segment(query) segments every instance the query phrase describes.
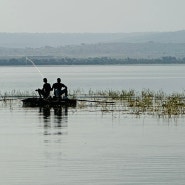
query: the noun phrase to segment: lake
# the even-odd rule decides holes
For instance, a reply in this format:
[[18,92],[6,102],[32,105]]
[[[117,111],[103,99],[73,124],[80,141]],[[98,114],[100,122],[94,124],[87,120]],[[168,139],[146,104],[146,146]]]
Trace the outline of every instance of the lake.
[[[33,184],[50,185],[57,185],[61,184],[72,185],[84,185],[88,184],[99,185],[135,185],[139,184],[176,185],[184,185],[185,181],[185,147],[185,117],[183,116],[168,118],[167,117],[161,118],[144,114],[139,116],[120,112],[102,112],[98,110],[91,105],[83,108],[70,108],[48,109],[23,107],[21,100],[14,100],[12,101],[0,101],[0,176],[0,184],[17,185]],[[66,85],[71,89],[84,89],[86,92],[90,89],[131,89],[140,90],[144,88],[149,88],[156,91],[161,89],[167,93],[184,91],[183,85],[185,65],[171,65],[155,66],[149,65],[147,66],[48,66],[38,67],[41,72],[51,83],[55,82],[57,77],[61,77]],[[0,77],[1,91],[5,92],[13,89],[33,91],[37,88],[42,86],[42,76],[32,67],[0,67]]]
[[[48,78],[49,83],[53,84],[59,76],[62,79],[63,83],[67,85],[70,90],[82,89],[86,92],[90,89],[95,90],[116,89],[114,90],[130,89],[141,90],[145,88],[149,88],[156,91],[161,90],[165,91],[165,92],[184,91],[185,76],[184,73],[185,69],[185,65],[127,65],[123,66],[119,65],[113,66],[84,66],[78,66],[38,66],[38,68],[44,77]],[[35,67],[29,67],[23,66],[25,67],[0,67],[0,77],[1,91],[8,91],[13,89],[18,90],[24,90],[33,91],[37,88],[42,86],[42,77]]]

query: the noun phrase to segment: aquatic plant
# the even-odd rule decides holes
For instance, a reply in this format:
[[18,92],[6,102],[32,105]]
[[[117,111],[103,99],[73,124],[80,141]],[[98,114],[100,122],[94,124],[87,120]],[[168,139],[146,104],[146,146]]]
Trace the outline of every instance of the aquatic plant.
[[36,97],[37,95],[34,90],[34,92],[27,91],[13,90],[12,91],[0,92],[0,100],[7,101],[5,100],[10,100],[19,98],[30,97]]
[[[144,114],[156,115],[160,117],[162,116],[166,116],[170,117],[178,115],[185,115],[185,92],[180,93],[176,93],[166,94],[161,90],[156,92],[149,89],[143,89],[142,91],[138,92],[132,89],[128,90],[94,90],[90,89],[87,94],[83,89],[78,89],[68,93],[70,98],[75,98],[80,101],[78,101],[78,108],[82,109],[89,107],[92,109],[94,106],[94,110],[98,111],[107,112],[119,112],[139,115]],[[24,91],[20,91],[12,90],[12,91],[0,93],[1,100],[5,101],[9,99],[14,99],[18,98],[18,99],[26,97],[39,97],[35,92]]]

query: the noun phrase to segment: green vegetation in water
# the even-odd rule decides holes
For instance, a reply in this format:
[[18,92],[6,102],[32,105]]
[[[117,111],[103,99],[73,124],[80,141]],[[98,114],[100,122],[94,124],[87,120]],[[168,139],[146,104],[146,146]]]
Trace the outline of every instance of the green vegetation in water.
[[[185,113],[185,94],[184,92],[180,93],[177,93],[167,94],[162,91],[158,91],[156,92],[149,89],[144,89],[140,92],[134,91],[136,90],[130,89],[132,90],[123,90],[119,91],[113,90],[98,91],[94,91],[90,90],[89,94],[85,95],[92,100],[100,101],[95,105],[101,107],[101,111],[106,112],[116,112],[116,111],[128,114],[128,113],[131,114],[142,115],[140,114],[156,115],[160,117],[162,116],[166,116],[170,117],[180,115],[184,115]],[[107,103],[107,102],[111,102],[114,101],[114,105],[112,104]]]
[[[175,93],[167,94],[162,91],[158,91],[156,92],[149,89],[144,89],[139,92],[132,89],[128,90],[98,90],[94,91],[91,89],[86,93],[82,90],[78,89],[68,93],[70,98],[75,98],[80,101],[78,101],[78,108],[82,109],[89,107],[89,105],[99,111],[106,112],[118,112],[128,114],[134,114],[139,115],[144,114],[162,116],[167,116],[169,117],[183,115],[185,114],[185,92],[179,93]],[[1,93],[0,91],[1,100],[5,101],[9,99],[22,99],[28,97],[38,97],[37,92],[21,91],[11,90],[13,91]]]
[[12,91],[0,92],[0,98],[1,100],[14,99],[28,97],[37,97],[37,95],[35,91],[32,92],[28,91],[13,90]]

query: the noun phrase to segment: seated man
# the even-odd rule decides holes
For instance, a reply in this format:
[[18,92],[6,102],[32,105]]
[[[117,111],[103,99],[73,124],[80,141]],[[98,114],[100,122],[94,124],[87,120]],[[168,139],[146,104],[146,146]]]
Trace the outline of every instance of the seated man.
[[43,80],[44,84],[42,89],[38,89],[35,91],[38,91],[40,98],[43,96],[43,98],[48,99],[46,98],[50,97],[50,92],[52,89],[51,90],[51,86],[48,82],[47,84],[47,80],[45,77]]
[[65,86],[65,85],[61,83],[61,79],[59,77],[57,80],[57,83],[54,83],[52,87],[52,91],[54,88],[54,93],[55,97],[60,98],[64,93],[66,99],[68,95],[67,86]]

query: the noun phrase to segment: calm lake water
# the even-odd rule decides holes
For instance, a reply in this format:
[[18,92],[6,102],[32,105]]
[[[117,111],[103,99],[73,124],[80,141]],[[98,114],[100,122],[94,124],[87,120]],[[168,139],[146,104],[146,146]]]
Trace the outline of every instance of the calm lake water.
[[[114,90],[130,89],[141,90],[145,88],[149,88],[156,91],[161,90],[166,91],[164,92],[184,91],[185,87],[185,65],[145,65],[107,66],[96,66],[38,66],[39,69],[43,76],[47,78],[50,83],[53,84],[59,76],[62,79],[63,83],[67,85],[70,90],[82,89],[87,92],[90,89],[95,90],[116,89]],[[37,88],[42,86],[42,77],[35,67],[0,67],[0,77],[1,91],[8,91],[13,89],[18,90],[24,90],[33,91]]]
[[[71,108],[51,109],[29,108],[23,107],[20,99],[9,102],[0,101],[0,184],[15,185],[33,185],[37,184],[42,185],[57,185],[61,184],[68,185],[85,185],[89,184],[98,185],[135,185],[139,184],[156,185],[184,185],[185,181],[185,117],[181,116],[177,118],[160,118],[153,116],[143,115],[139,116],[126,114],[121,112],[110,113],[110,112],[103,113],[92,107],[84,108]],[[68,86],[73,89],[82,88],[86,90],[90,88],[95,89],[134,89],[139,90],[143,88],[149,88],[156,91],[162,89],[167,92],[183,91],[185,65],[170,66],[166,66],[67,66],[39,67],[40,71],[46,76],[51,83],[55,82],[57,77],[61,77]],[[30,67],[0,67],[0,77],[1,91],[6,91],[14,89],[34,90],[42,85],[42,78],[34,68]]]

